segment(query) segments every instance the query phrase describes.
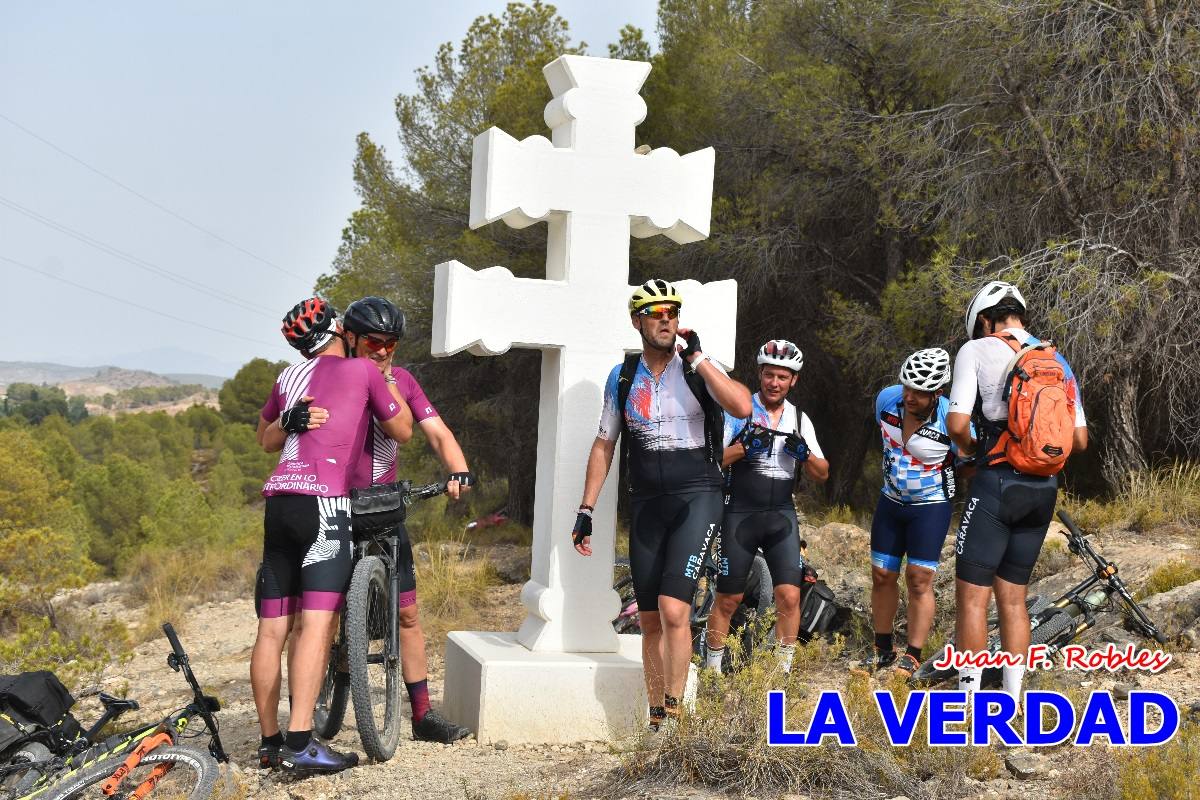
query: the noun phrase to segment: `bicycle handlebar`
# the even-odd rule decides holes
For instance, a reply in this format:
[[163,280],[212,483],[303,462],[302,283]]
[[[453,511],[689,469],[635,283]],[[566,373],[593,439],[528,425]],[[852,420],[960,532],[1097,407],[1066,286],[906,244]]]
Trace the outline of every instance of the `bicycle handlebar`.
[[1097,575],[1110,584],[1136,618],[1137,625],[1160,644],[1167,643],[1167,637],[1159,631],[1154,623],[1142,609],[1117,573],[1115,564],[1106,560],[1096,551],[1066,510],[1060,509],[1056,513],[1068,530],[1068,538],[1072,540],[1072,551],[1091,559],[1099,570]]

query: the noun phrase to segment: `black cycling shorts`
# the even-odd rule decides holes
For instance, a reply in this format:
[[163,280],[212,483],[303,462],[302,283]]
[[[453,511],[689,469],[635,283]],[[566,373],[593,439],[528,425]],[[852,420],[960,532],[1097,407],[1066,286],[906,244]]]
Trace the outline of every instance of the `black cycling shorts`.
[[717,592],[724,594],[744,594],[754,557],[760,548],[768,566],[773,585],[802,585],[800,542],[797,516],[793,507],[761,511],[726,511],[719,536],[719,559],[720,575],[717,581]]
[[630,567],[639,611],[658,611],[658,596],[663,595],[691,603],[711,541],[715,536],[722,517],[723,499],[720,489],[704,489],[685,493],[632,499],[631,508],[630,539]]
[[398,608],[403,608],[414,605],[416,601],[416,581],[414,557],[411,542],[405,530],[400,537],[398,552],[398,562],[396,566],[399,578]]
[[1025,475],[1006,465],[980,469],[971,482],[956,538],[956,577],[969,583],[991,587],[995,577],[1024,586],[1028,583],[1052,518],[1057,498],[1057,480],[1055,476],[1046,477]]
[[307,495],[276,495],[266,498],[263,559],[256,587],[256,610],[260,618],[275,618],[291,615],[303,610],[342,611],[352,569],[352,547],[350,499],[345,497],[330,498]]

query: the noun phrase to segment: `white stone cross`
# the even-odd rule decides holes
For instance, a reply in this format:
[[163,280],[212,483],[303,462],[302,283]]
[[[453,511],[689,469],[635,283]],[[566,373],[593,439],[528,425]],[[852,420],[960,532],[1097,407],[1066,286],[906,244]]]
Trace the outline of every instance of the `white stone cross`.
[[[704,239],[709,231],[714,160],[712,147],[682,157],[667,147],[636,155],[634,131],[647,112],[639,91],[651,67],[647,63],[564,55],[543,68],[554,97],[544,112],[553,140],[534,135],[520,142],[493,127],[474,140],[470,225],[474,229],[501,219],[517,229],[545,219],[549,224],[545,280],[516,278],[505,267],[494,267],[476,272],[453,260],[436,266],[432,352],[439,357],[467,349],[478,355],[500,355],[513,346],[542,350],[531,580],[523,587],[522,600],[529,612],[517,638],[529,650],[565,653],[607,653],[619,650],[611,622],[618,614],[618,596],[611,590],[615,531],[615,477],[608,480],[595,510],[591,558],[576,554],[569,536],[580,500],[587,456],[598,426],[604,381],[626,351],[640,350],[641,342],[628,316],[629,237],[663,234],[681,244]],[[736,308],[736,282],[728,280],[705,285],[689,280],[680,284],[684,302],[682,322],[699,330],[706,353],[732,367]]]

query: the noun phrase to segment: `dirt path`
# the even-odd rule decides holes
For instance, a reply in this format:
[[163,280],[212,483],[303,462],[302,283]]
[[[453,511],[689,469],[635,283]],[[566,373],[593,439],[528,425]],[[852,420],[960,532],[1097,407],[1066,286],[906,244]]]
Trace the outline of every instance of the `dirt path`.
[[[234,775],[245,797],[267,800],[307,800],[452,797],[468,799],[594,797],[606,794],[621,758],[608,744],[596,743],[566,747],[534,746],[480,746],[472,739],[449,746],[410,741],[406,724],[396,756],[386,764],[366,764],[341,775],[296,781],[255,768],[258,728],[248,680],[248,663],[256,626],[251,600],[242,599],[198,605],[177,626],[204,688],[222,699],[222,737],[236,764]],[[153,721],[188,700],[184,680],[164,666],[168,649],[165,639],[157,638],[136,647],[130,660],[106,674],[101,687],[110,692],[134,697],[144,706],[134,722]],[[1161,675],[1097,672],[1059,673],[1058,679],[1082,692],[1112,688],[1118,683],[1168,691],[1186,715],[1190,707],[1200,707],[1200,652],[1174,647],[1176,661]],[[1067,746],[1043,752],[1055,768],[1023,781],[1007,775],[971,787],[970,797],[1055,797],[1063,794],[1057,775],[1080,770],[1089,754]],[[523,617],[519,583],[494,588],[473,627],[489,630],[515,630]],[[1193,547],[1170,541],[1156,541],[1148,556],[1145,541],[1106,541],[1106,549],[1125,564],[1138,566],[1128,574],[1146,575],[1154,562],[1183,553],[1194,558]],[[847,651],[834,660],[805,664],[802,680],[810,691],[844,688],[848,666],[862,654]],[[127,619],[136,618],[118,584],[109,584],[107,591],[97,591],[92,608],[102,616],[119,613]],[[430,642],[430,687],[435,707],[440,706],[443,676],[440,642]],[[687,787],[649,791],[641,797],[705,799],[727,796]],[[334,740],[337,747],[362,752],[349,710],[346,729]],[[89,698],[78,712],[82,719],[94,718],[96,702]],[[1053,577],[1064,584],[1076,576],[1066,573]],[[1104,645],[1099,636],[1086,642],[1090,648]]]

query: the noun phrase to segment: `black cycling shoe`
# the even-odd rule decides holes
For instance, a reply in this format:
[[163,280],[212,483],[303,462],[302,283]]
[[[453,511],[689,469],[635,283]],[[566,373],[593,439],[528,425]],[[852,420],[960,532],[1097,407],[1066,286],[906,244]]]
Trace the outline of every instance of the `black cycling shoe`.
[[469,729],[454,723],[441,716],[438,712],[430,709],[419,722],[414,722],[412,727],[414,740],[448,744],[471,735]]
[[887,668],[891,666],[896,662],[898,655],[897,651],[893,649],[884,651],[875,649],[872,654],[858,663],[851,671],[870,674]]
[[261,745],[258,750],[259,767],[263,769],[274,769],[279,767],[281,746],[279,745]]
[[279,766],[283,771],[301,775],[334,773],[356,766],[359,761],[357,753],[344,753],[337,751],[314,737],[301,751],[295,751],[285,745],[279,750]]

